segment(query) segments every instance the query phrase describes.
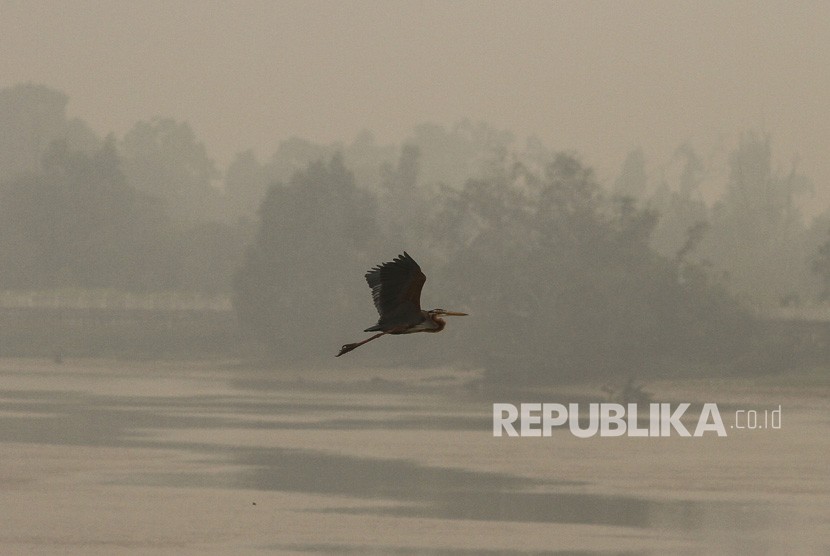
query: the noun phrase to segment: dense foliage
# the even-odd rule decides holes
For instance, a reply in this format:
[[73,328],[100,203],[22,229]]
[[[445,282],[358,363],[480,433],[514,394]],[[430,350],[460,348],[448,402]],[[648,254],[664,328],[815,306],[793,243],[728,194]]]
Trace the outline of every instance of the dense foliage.
[[549,381],[567,377],[676,371],[704,365],[749,369],[756,365],[759,339],[754,311],[808,303],[830,290],[828,213],[806,224],[798,204],[813,186],[794,166],[785,173],[774,168],[770,138],[748,132],[719,165],[684,143],[658,180],[650,180],[644,153],[635,148],[607,188],[576,155],[552,151],[533,137],[518,147],[512,134],[465,120],[449,128],[430,124],[418,125],[402,145],[378,145],[370,133],[360,133],[353,142],[322,145],[298,138],[286,140],[263,162],[251,151],[240,152],[222,173],[188,124],[165,117],[138,123],[121,138],[96,136],[83,122],[66,118],[66,95],[39,85],[22,85],[0,90],[0,123],[6,131],[0,141],[0,289],[97,288],[123,291],[192,292],[232,296],[242,326],[278,360],[328,360],[342,343],[356,340],[376,318],[362,276],[366,269],[407,249],[429,274],[423,297],[424,306],[466,310],[472,316],[450,324],[446,333],[407,342],[390,337],[349,360],[390,364],[467,364],[485,367],[493,380]]

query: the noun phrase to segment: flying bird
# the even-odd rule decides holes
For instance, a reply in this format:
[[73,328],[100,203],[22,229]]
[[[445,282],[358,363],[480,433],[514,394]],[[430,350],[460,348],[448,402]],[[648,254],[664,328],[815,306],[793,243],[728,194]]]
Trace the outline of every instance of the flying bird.
[[420,304],[421,291],[426,279],[419,266],[409,254],[405,252],[389,262],[383,263],[368,271],[365,275],[366,280],[372,291],[372,298],[379,315],[378,323],[363,331],[378,333],[360,342],[343,345],[337,357],[386,334],[407,334],[419,332],[441,332],[447,323],[440,316],[466,316],[466,313],[449,311],[442,309],[422,310]]

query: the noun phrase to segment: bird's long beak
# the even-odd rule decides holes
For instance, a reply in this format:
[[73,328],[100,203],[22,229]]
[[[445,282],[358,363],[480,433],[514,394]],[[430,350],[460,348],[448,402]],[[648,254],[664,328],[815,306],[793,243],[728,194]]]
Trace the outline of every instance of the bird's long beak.
[[468,313],[458,312],[445,311],[444,313],[443,311],[443,315],[452,316],[468,316]]

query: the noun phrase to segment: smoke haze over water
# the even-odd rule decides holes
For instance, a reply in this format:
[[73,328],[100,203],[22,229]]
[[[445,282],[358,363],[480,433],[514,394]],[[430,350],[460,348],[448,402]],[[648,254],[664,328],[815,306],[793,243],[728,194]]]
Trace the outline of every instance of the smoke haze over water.
[[782,165],[798,152],[801,170],[814,178],[830,176],[830,127],[826,123],[826,91],[830,89],[830,5],[824,2],[625,2],[559,3],[397,2],[243,2],[202,4],[186,2],[77,2],[61,4],[0,1],[0,87],[33,80],[61,90],[70,96],[69,114],[87,121],[96,132],[123,134],[137,121],[165,115],[189,121],[222,167],[239,151],[252,147],[262,156],[274,151],[278,142],[296,134],[317,142],[349,141],[363,128],[371,130],[381,143],[400,143],[415,125],[425,121],[447,124],[467,117],[515,132],[521,138],[535,134],[555,149],[577,149],[604,178],[613,178],[629,149],[642,145],[649,160],[664,163],[681,141],[694,141],[703,152],[725,141],[732,147],[740,130],[755,129],[772,133]]

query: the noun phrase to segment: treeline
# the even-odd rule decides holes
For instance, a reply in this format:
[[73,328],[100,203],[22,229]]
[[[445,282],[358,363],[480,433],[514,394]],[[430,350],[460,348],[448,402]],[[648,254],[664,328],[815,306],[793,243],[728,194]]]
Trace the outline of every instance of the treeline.
[[[696,229],[696,248],[689,256],[721,274],[731,290],[756,309],[767,311],[776,307],[815,303],[829,275],[816,266],[821,245],[827,243],[830,215],[827,208],[809,223],[802,214],[801,207],[806,207],[814,197],[817,187],[827,188],[827,184],[816,184],[799,172],[795,161],[783,169],[775,167],[770,137],[752,132],[743,133],[736,148],[728,153],[719,153],[724,160],[718,161],[713,157],[703,158],[688,144],[680,145],[671,164],[675,167],[652,181],[646,175],[644,158],[641,151],[635,150],[629,156],[615,185],[616,194],[634,195],[661,215],[651,243],[658,252],[670,256],[687,247],[687,230]],[[705,188],[711,192],[708,201],[702,192]]]
[[0,91],[0,230],[0,289],[110,288],[128,291],[198,291],[208,293],[227,292],[250,226],[221,219],[223,197],[214,183],[219,173],[188,125],[170,120],[140,122],[120,140],[112,136],[100,139],[82,121],[66,119],[66,95],[43,86],[21,85]]
[[[659,255],[648,244],[658,218],[654,211],[639,208],[629,199],[615,199],[604,194],[591,171],[572,155],[557,154],[541,174],[506,158],[481,178],[467,180],[459,190],[446,188],[428,195],[413,187],[418,173],[417,150],[404,150],[396,169],[388,174],[382,193],[374,198],[359,187],[340,157],[312,164],[287,183],[271,187],[262,206],[260,227],[236,279],[236,307],[246,328],[283,359],[298,360],[334,355],[335,349],[376,319],[361,277],[365,269],[407,247],[429,273],[423,303],[465,310],[472,316],[455,323],[441,340],[430,337],[414,343],[392,338],[359,356],[362,362],[413,364],[464,363],[486,367],[492,379],[533,382],[582,376],[604,376],[622,372],[655,372],[663,364],[694,366],[737,362],[751,353],[756,340],[753,318],[702,265]],[[384,213],[379,206],[406,205],[407,214]]]
[[[419,125],[401,146],[379,145],[365,132],[348,144],[319,145],[297,138],[284,141],[273,155],[262,162],[250,151],[240,153],[220,172],[188,124],[165,118],[138,123],[123,137],[99,137],[80,121],[66,119],[66,95],[42,86],[22,85],[0,91],[0,237],[0,289],[110,288],[128,291],[193,291],[231,295],[245,333],[259,340],[271,357],[284,361],[327,361],[343,343],[356,340],[376,318],[362,275],[366,269],[407,249],[429,275],[423,296],[424,306],[466,310],[472,316],[450,323],[447,333],[413,341],[390,338],[352,356],[352,363],[403,364],[467,364],[485,367],[492,379],[538,381],[569,377],[719,368],[759,371],[781,364],[766,348],[753,309],[813,302],[830,284],[829,214],[807,223],[798,210],[800,198],[814,185],[794,168],[775,170],[769,137],[747,133],[727,159],[724,173],[685,144],[658,179],[650,178],[642,151],[632,152],[614,183],[603,185],[577,155],[553,151],[533,138],[520,146],[511,134],[468,121],[450,127]],[[718,182],[715,199],[702,193]]]

